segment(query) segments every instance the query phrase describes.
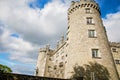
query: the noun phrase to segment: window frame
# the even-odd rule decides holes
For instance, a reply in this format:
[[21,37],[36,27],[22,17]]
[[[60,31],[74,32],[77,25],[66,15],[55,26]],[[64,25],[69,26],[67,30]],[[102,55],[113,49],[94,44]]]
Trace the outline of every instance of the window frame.
[[91,38],[96,38],[97,37],[96,30],[92,29],[89,29],[88,32],[88,37]]
[[86,18],[87,22],[87,25],[93,25],[94,24],[93,21],[93,17],[88,17]]
[[117,49],[116,48],[112,48],[112,52],[117,52]]
[[85,9],[86,13],[91,13],[91,9],[89,8],[87,8]]
[[120,64],[120,60],[116,59],[115,62],[116,64]]
[[90,50],[92,51],[92,58],[96,58],[101,59],[101,58],[100,54],[99,49],[94,49]]

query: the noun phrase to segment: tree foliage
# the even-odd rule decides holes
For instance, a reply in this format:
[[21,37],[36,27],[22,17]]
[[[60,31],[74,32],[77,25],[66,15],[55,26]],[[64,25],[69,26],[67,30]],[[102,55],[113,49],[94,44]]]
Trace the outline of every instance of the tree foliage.
[[7,66],[0,64],[0,73],[9,73],[13,71]]
[[84,67],[80,66],[75,66],[74,69],[74,73],[72,77],[74,78],[79,77],[84,77],[85,80],[93,80],[91,79],[96,80],[109,80],[110,76],[109,72],[108,72],[107,68],[102,65],[95,62],[95,63],[90,62],[89,64],[85,64]]

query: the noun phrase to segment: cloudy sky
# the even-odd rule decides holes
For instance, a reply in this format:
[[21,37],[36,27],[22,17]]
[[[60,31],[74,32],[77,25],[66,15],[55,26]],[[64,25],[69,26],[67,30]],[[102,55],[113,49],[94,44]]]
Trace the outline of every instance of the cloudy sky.
[[[56,42],[60,39],[61,35],[65,35],[65,34],[67,27],[67,10],[72,0],[0,0],[0,64],[3,64],[8,66],[12,69],[14,73],[30,74],[32,75],[34,74],[36,62],[39,50],[40,47],[44,47],[44,45],[49,44],[50,44],[52,48],[55,47]],[[101,16],[103,20],[103,22],[107,30],[108,37],[110,41],[115,42],[120,42],[120,24],[119,26],[120,20],[120,0],[96,0],[96,1],[100,6],[102,15]],[[73,0],[76,1],[80,1],[78,0]]]

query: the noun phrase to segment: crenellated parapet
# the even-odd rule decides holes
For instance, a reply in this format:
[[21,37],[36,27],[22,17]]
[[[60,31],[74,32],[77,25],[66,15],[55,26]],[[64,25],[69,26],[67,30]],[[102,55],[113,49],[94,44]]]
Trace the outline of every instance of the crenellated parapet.
[[46,45],[46,47],[42,48],[40,48],[39,52],[42,53],[49,55],[54,55],[52,54],[53,50],[51,48],[50,50],[50,45]]
[[115,47],[120,48],[120,43],[118,42],[119,43],[115,42],[110,42],[110,46],[113,47]]
[[99,6],[98,5],[98,4],[93,1],[94,2],[86,1],[87,2],[83,1],[77,2],[79,1],[75,2],[73,0],[71,6],[68,10],[68,15],[72,14],[73,12],[84,7],[85,8],[92,8],[96,9],[99,13],[101,15]]
[[40,50],[38,51],[42,52],[46,52],[46,48],[40,48]]
[[64,36],[62,34],[60,41],[57,42],[56,50],[62,46],[65,42]]

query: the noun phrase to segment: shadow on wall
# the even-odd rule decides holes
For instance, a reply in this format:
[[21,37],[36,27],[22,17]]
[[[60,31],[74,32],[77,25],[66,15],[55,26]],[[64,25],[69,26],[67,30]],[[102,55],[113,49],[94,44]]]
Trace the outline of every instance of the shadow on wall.
[[74,66],[73,71],[74,69],[74,73],[72,77],[73,78],[84,77],[84,80],[109,80],[110,79],[110,75],[107,69],[107,68],[102,65],[97,63],[98,62],[89,62],[89,64],[85,64],[84,66],[80,66],[77,64]]

